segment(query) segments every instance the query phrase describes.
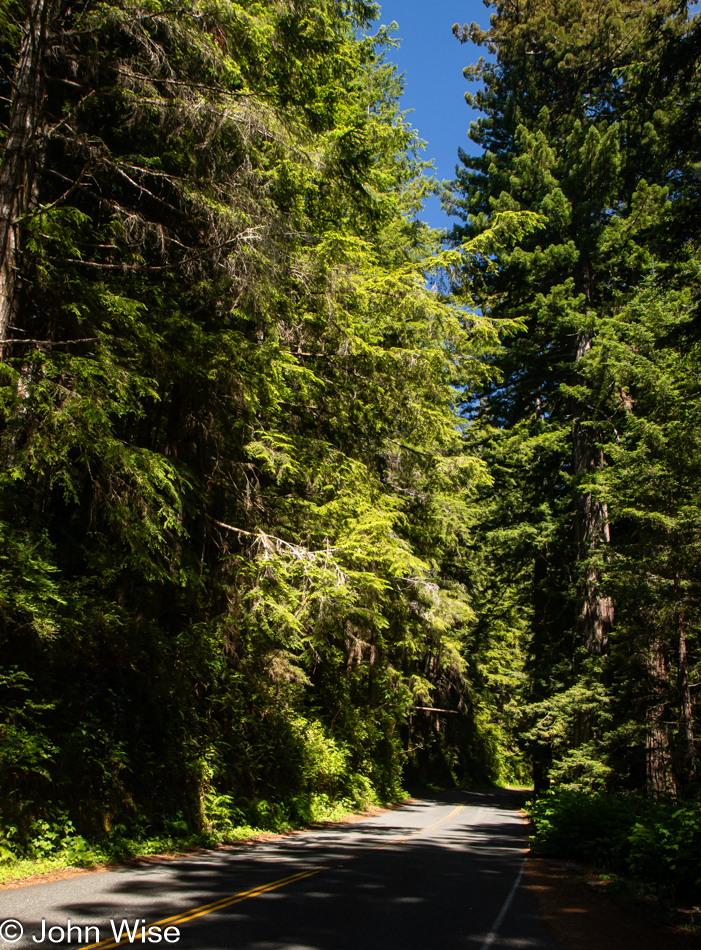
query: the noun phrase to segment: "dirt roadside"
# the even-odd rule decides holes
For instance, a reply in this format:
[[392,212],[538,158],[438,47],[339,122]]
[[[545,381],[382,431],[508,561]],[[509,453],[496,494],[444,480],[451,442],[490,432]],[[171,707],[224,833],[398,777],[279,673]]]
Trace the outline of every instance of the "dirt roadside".
[[568,950],[701,950],[701,931],[694,934],[684,932],[679,928],[663,926],[655,921],[654,908],[645,906],[642,902],[618,902],[602,893],[603,889],[592,885],[599,877],[545,859],[528,856],[525,868],[525,882],[537,898],[544,922],[553,930]]

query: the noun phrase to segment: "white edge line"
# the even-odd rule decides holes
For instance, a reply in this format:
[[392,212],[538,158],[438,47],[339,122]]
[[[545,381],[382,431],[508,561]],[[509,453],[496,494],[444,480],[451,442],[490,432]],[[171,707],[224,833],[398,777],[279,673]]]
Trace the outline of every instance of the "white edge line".
[[519,885],[525,865],[525,858],[522,863],[514,883],[489,933],[482,944],[480,950],[489,950],[497,936],[497,933],[507,913]]

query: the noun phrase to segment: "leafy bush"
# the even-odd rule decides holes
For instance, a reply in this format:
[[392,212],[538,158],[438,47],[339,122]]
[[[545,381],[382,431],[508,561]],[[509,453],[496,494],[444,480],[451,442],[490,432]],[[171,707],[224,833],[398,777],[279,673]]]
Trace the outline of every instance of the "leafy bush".
[[701,802],[680,803],[669,801],[654,806],[643,820],[636,822],[629,837],[630,852],[628,863],[631,873],[640,880],[653,885],[660,890],[669,889],[671,893],[690,897],[701,893]]
[[625,871],[629,854],[629,835],[645,804],[642,799],[632,796],[560,790],[528,803],[528,811],[535,827],[533,850],[539,853],[566,857],[604,866],[618,872]]
[[582,860],[590,864],[633,877],[660,895],[695,899],[701,892],[701,802],[678,802],[673,799],[648,800],[639,795],[560,790],[528,803],[527,809],[535,827],[533,849],[536,853]]
[[27,834],[20,836],[15,826],[0,827],[0,885],[30,876],[69,867],[86,867],[197,847],[211,847],[251,838],[265,831],[285,831],[324,821],[338,821],[350,813],[379,801],[368,780],[363,775],[351,774],[349,778],[353,796],[347,798],[333,798],[325,792],[303,793],[284,802],[273,802],[263,799],[251,800],[210,793],[203,803],[207,832],[193,832],[181,812],[172,818],[159,821],[164,833],[154,835],[147,823],[137,822],[128,828],[123,824],[114,824],[108,833],[89,841],[77,833],[71,821],[63,813],[50,820],[40,819],[32,823]]

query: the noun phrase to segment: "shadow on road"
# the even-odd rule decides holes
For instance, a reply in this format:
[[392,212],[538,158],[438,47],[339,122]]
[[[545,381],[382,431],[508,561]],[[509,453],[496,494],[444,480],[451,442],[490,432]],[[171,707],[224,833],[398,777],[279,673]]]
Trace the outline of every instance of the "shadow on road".
[[[439,793],[370,819],[245,847],[193,856],[140,869],[128,869],[74,880],[97,882],[98,887],[65,887],[62,900],[53,904],[52,917],[92,922],[144,918],[150,923],[308,870],[313,875],[182,924],[179,950],[375,950],[451,950],[482,947],[510,893],[524,858],[525,826],[517,811],[528,793],[492,789],[467,792]],[[490,949],[510,948],[525,950],[558,950],[559,944],[540,926],[535,900],[521,887]],[[106,922],[100,933],[111,934]]]

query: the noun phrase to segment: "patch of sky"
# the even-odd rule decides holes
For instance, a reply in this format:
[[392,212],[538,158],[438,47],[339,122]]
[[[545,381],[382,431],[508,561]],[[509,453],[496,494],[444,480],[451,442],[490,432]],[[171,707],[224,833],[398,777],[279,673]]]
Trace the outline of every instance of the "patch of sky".
[[[476,21],[484,28],[488,27],[490,11],[479,0],[385,0],[381,4],[380,23],[388,25],[394,21],[399,25],[394,35],[402,41],[399,48],[388,51],[387,58],[398,66],[399,72],[405,74],[405,89],[401,104],[404,110],[413,110],[408,119],[427,143],[425,157],[434,160],[437,181],[454,179],[459,146],[470,155],[480,151],[468,138],[469,123],[478,119],[479,114],[467,106],[463,95],[468,91],[475,92],[475,84],[464,79],[463,68],[476,62],[485,51],[470,44],[462,44],[452,35],[452,25]],[[441,209],[439,197],[429,199],[420,218],[436,228],[450,228],[453,222]]]

